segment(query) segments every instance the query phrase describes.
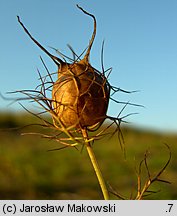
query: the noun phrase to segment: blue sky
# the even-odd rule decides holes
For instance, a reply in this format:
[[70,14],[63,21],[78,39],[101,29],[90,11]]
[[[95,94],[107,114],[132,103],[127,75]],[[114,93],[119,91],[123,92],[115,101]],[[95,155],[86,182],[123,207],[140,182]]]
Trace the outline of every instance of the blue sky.
[[[122,93],[116,94],[116,99],[144,105],[144,108],[128,106],[124,111],[123,115],[133,112],[138,112],[139,114],[127,118],[132,124],[159,130],[166,130],[177,131],[177,0],[172,0],[168,1],[164,0],[115,0],[103,1],[99,0],[95,1],[91,0],[80,1],[72,0],[61,1],[57,0],[45,0],[41,1],[37,0],[26,1],[22,0],[6,1],[0,0],[0,26],[1,30],[0,51],[0,92],[5,95],[6,92],[24,89],[32,89],[36,87],[39,82],[37,72],[38,67],[42,73],[43,68],[39,58],[40,54],[44,59],[51,71],[56,71],[56,68],[51,61],[28,37],[17,22],[16,15],[20,16],[23,22],[37,40],[52,52],[49,47],[50,46],[57,48],[62,52],[68,55],[70,54],[66,45],[69,43],[77,53],[81,53],[83,49],[87,46],[93,29],[93,23],[91,18],[85,15],[75,7],[77,3],[85,9],[95,15],[97,20],[97,33],[91,54],[90,59],[91,64],[96,68],[101,69],[100,59],[101,45],[105,38],[104,59],[105,68],[112,67],[113,69],[109,82],[113,85],[128,90],[139,90],[139,92],[127,95]],[[21,107],[17,104],[7,105],[10,103],[0,98],[0,110],[17,110]],[[108,114],[116,116],[122,107],[110,102]],[[28,103],[24,106],[30,106]]]

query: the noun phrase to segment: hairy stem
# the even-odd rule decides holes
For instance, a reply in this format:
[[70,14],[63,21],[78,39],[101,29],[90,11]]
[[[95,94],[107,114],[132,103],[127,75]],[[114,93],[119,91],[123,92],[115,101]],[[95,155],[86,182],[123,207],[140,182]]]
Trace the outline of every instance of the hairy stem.
[[89,141],[88,143],[88,138],[87,129],[82,129],[82,133],[85,140],[86,148],[90,159],[95,172],[101,189],[103,196],[105,200],[109,200],[109,195],[104,179],[98,164],[92,147],[90,143]]

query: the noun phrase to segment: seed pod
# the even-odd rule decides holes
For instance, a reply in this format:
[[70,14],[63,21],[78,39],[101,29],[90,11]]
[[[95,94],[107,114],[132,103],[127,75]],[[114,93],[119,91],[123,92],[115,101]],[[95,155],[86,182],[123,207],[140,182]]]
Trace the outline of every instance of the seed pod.
[[77,7],[83,11],[86,14],[92,17],[94,21],[94,30],[86,54],[82,60],[77,60],[70,64],[70,63],[65,62],[51,54],[33,38],[18,17],[18,20],[26,32],[35,43],[46,53],[51,57],[58,67],[58,77],[57,81],[53,84],[52,95],[52,103],[54,115],[54,120],[56,123],[59,122],[66,127],[75,127],[81,129],[87,127],[93,127],[97,125],[102,123],[106,117],[110,93],[110,86],[106,78],[103,73],[98,72],[95,68],[93,68],[89,62],[89,57],[91,49],[96,33],[96,21],[95,17],[87,12],[77,5]]
[[53,101],[54,110],[59,118],[65,126],[86,127],[96,125],[94,124],[102,122],[105,118],[108,105],[109,97],[109,88],[106,80],[104,76],[95,71],[95,70],[85,59],[75,63],[69,64],[61,65],[58,75],[58,80],[54,83],[52,95]]

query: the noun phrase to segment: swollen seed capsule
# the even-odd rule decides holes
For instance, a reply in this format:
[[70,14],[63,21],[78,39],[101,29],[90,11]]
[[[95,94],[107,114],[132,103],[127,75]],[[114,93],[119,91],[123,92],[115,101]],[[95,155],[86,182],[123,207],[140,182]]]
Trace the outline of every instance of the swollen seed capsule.
[[58,80],[54,84],[52,94],[53,104],[55,113],[65,126],[71,126],[82,127],[80,128],[91,126],[95,124],[103,121],[106,117],[106,113],[108,105],[109,97],[109,86],[105,77],[101,74],[95,71],[95,69],[83,59],[79,62],[71,64],[64,64],[64,66],[61,66],[58,72]]

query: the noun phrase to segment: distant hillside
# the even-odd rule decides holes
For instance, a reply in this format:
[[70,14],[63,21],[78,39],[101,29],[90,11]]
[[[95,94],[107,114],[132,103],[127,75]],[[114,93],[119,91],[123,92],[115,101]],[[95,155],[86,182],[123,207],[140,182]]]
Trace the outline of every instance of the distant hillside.
[[[48,133],[49,129],[43,129],[39,126],[31,127],[24,127],[30,124],[39,123],[38,119],[31,115],[24,113],[0,113],[0,133],[1,137],[0,142],[0,199],[100,199],[100,192],[99,187],[85,149],[79,150],[72,148],[68,148],[58,151],[47,152],[49,150],[59,148],[63,145],[54,140],[44,139],[36,135],[20,135],[24,132],[33,132]],[[159,133],[147,130],[142,130],[131,127],[122,127],[122,131],[125,144],[126,154],[126,160],[121,149],[117,132],[113,137],[107,136],[102,139],[94,142],[93,147],[104,176],[114,190],[124,195],[128,198],[134,198],[137,188],[137,169],[145,154],[148,152],[148,161],[149,171],[152,176],[158,173],[160,169],[164,166],[169,157],[169,153],[167,148],[164,143],[168,144],[172,153],[172,159],[161,178],[171,182],[171,184],[167,184],[160,182],[155,183],[150,189],[154,191],[159,191],[158,193],[154,193],[147,197],[147,199],[177,199],[177,186],[176,182],[177,176],[177,136],[164,133]],[[147,171],[143,165],[142,176],[144,180],[147,178]],[[111,199],[118,199],[115,195],[111,194]]]

